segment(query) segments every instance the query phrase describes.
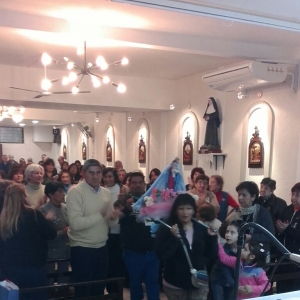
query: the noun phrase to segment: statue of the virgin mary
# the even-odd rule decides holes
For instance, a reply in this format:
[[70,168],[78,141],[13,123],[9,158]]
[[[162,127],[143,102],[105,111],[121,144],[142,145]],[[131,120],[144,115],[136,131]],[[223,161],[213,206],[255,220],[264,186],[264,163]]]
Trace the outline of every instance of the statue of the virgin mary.
[[209,152],[218,153],[222,152],[221,149],[219,142],[218,135],[218,129],[220,125],[220,120],[218,108],[217,104],[214,98],[210,97],[208,100],[208,104],[205,113],[203,117],[207,122],[206,127],[205,140],[204,145],[200,147],[200,151],[203,152]]

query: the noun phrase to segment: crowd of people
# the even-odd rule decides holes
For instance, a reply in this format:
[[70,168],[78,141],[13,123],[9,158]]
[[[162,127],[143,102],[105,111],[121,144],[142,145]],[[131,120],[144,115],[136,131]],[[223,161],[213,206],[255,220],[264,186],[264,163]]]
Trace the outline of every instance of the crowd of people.
[[[154,232],[147,222],[139,221],[131,207],[148,189],[152,189],[161,173],[156,167],[150,171],[148,185],[141,170],[126,172],[121,161],[116,161],[114,167],[106,167],[97,160],[89,159],[82,165],[78,160],[70,164],[61,156],[57,158],[58,164],[44,154],[38,163],[33,163],[32,159],[15,161],[13,155],[3,155],[0,167],[0,279],[8,278],[22,289],[55,284],[47,279],[47,274],[54,266],[45,261],[56,261],[55,269],[68,270],[70,261],[73,282],[84,282],[125,276],[132,300],[144,299],[143,284],[145,284],[147,300],[158,300],[162,288],[169,300],[196,299],[232,300],[235,280],[234,267],[236,262],[238,231],[244,223],[255,222],[274,234],[292,253],[300,254],[300,182],[291,187],[291,205],[275,195],[276,181],[270,178],[264,178],[258,187],[256,183],[248,181],[241,182],[236,186],[237,200],[223,190],[224,180],[220,175],[207,176],[202,168],[197,167],[192,170],[190,183],[186,185],[186,191],[179,194],[172,205],[166,227],[162,225]],[[263,290],[270,290],[271,286],[266,275],[265,264],[278,260],[279,254],[269,239],[254,227],[245,232],[245,242],[241,255],[238,300],[259,296]],[[103,294],[105,290],[110,294],[118,288],[112,284],[75,288],[75,297],[84,297]],[[277,281],[277,293],[300,290],[300,282],[296,279]],[[191,264],[195,270],[204,270],[209,282],[196,287],[192,279],[190,270]],[[24,299],[46,299],[48,295],[40,291],[23,295]],[[298,272],[297,266],[282,266],[279,271],[283,273]]]

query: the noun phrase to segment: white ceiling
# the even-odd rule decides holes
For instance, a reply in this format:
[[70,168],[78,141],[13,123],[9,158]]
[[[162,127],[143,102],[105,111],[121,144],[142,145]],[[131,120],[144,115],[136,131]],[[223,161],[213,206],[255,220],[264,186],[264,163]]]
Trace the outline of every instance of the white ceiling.
[[[139,3],[147,6],[135,5],[135,1],[122,1],[128,4],[102,0],[81,0],[77,1],[61,0],[42,1],[38,0],[20,0],[8,1],[0,0],[0,64],[25,67],[42,69],[40,60],[42,52],[46,52],[61,62],[64,55],[81,64],[80,58],[76,54],[76,47],[87,40],[87,60],[94,62],[98,54],[103,55],[109,63],[127,56],[131,62],[127,67],[114,66],[107,71],[108,75],[174,80],[211,70],[247,59],[262,59],[297,64],[300,59],[300,1],[264,0],[241,1],[233,0],[216,0],[204,1],[198,0],[166,1],[156,0],[146,1],[140,0]],[[57,64],[50,67],[55,70],[63,70],[63,65]],[[86,104],[81,110],[87,110]]]

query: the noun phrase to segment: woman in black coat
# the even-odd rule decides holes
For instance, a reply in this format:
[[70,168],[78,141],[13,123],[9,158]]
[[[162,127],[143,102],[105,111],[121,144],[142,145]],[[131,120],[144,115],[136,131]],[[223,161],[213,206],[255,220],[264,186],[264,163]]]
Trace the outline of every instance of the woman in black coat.
[[182,194],[178,196],[173,205],[168,223],[172,228],[170,229],[161,225],[156,237],[156,253],[159,259],[164,262],[164,269],[163,280],[164,290],[168,299],[187,299],[191,300],[195,299],[200,300],[207,298],[208,287],[204,286],[198,289],[192,286],[190,268],[183,247],[179,238],[181,235],[188,251],[194,269],[199,270],[207,269],[210,259],[216,259],[218,251],[217,242],[217,236],[210,235],[205,227],[192,219],[195,215],[196,211],[196,204],[194,198],[188,194]]

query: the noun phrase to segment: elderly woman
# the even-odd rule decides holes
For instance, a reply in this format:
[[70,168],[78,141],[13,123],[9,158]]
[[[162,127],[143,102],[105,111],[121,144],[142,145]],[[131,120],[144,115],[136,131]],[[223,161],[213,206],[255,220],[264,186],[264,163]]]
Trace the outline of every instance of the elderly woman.
[[[296,254],[300,254],[300,221],[299,223],[300,215],[300,181],[292,187],[291,192],[291,205],[287,206],[282,212],[280,219],[276,221],[276,226],[279,233],[279,239],[285,246],[289,251]],[[290,279],[277,282],[277,293],[282,293],[300,290],[300,283],[299,279]],[[299,272],[299,267],[292,264],[287,266],[280,266],[278,271],[281,273],[286,273]]]
[[[47,240],[56,238],[56,231],[40,212],[33,209],[27,205],[25,190],[23,185],[19,184],[12,184],[6,189],[3,208],[1,213],[0,224],[0,267],[5,277],[15,283],[20,289],[37,287],[47,285],[47,279],[45,270],[45,266],[47,255]],[[30,296],[19,299],[38,299],[40,300],[47,299],[47,295],[43,292],[33,293]]]
[[32,164],[27,166],[25,170],[25,179],[27,183],[25,186],[25,190],[27,195],[27,201],[29,205],[30,206],[36,208],[46,203],[47,198],[45,194],[44,195],[44,190],[45,186],[43,185],[42,185],[44,174],[44,169],[41,165],[37,164]]
[[[215,212],[217,217],[220,207],[218,203],[217,199],[214,193],[208,190],[209,181],[209,177],[203,174],[200,175],[195,178],[195,186],[193,189],[188,191],[189,194],[193,195],[196,200],[197,207],[199,208],[202,204],[206,202],[211,203],[215,210]],[[198,219],[198,215],[197,213],[197,217]]]
[[205,175],[205,174],[204,170],[200,167],[196,167],[192,169],[190,177],[190,183],[185,186],[187,191],[192,190],[194,187],[195,189],[195,182],[196,178],[200,175]]
[[[274,235],[274,228],[273,224],[272,219],[268,211],[257,203],[259,192],[258,186],[253,182],[248,181],[244,181],[239,184],[236,188],[238,195],[239,207],[231,210],[228,215],[226,219],[222,224],[219,230],[220,236],[224,238],[227,226],[232,222],[236,221],[242,224],[253,222],[260,225],[269,231]],[[269,249],[268,248],[269,243],[269,239],[262,233],[259,230],[252,228],[245,233],[246,242],[251,241],[262,243],[266,243],[265,248]]]
[[17,164],[13,164],[10,169],[8,175],[7,179],[12,180],[17,183],[23,183],[24,177],[24,169],[22,165]]

